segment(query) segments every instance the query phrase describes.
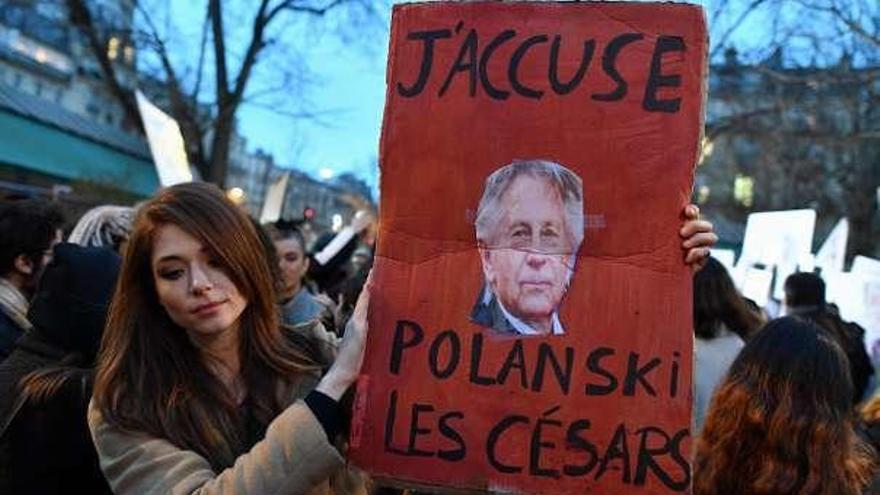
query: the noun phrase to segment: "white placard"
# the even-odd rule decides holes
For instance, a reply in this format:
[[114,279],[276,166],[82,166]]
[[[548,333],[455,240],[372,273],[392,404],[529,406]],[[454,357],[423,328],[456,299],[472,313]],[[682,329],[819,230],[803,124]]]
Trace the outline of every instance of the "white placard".
[[[826,300],[837,305],[841,315],[844,320],[856,322],[866,329],[865,344],[867,348],[871,349],[876,341],[880,340],[880,273],[864,270],[856,271],[855,269],[851,272],[829,272],[821,274],[826,283]],[[871,259],[863,257],[863,261]]]
[[739,263],[748,266],[755,264],[763,264],[766,268],[776,265],[797,263],[811,254],[816,215],[816,211],[809,209],[751,213],[748,218],[743,243],[743,247]]
[[[773,298],[778,301],[784,301],[784,284],[786,279],[791,275],[798,272],[798,265],[791,262],[775,266],[775,278],[773,294]],[[805,271],[804,269],[799,271]]]
[[849,230],[849,221],[845,218],[841,218],[832,230],[822,245],[817,252],[815,258],[815,265],[822,268],[823,272],[831,271],[842,272],[844,268],[844,264]]
[[150,102],[138,89],[135,93],[138,106],[161,186],[165,187],[180,183],[191,182],[193,178],[187,161],[182,134],[176,121]]
[[872,276],[880,278],[880,260],[860,255],[854,257],[851,272],[861,274],[867,276]]
[[290,175],[290,172],[285,172],[272,184],[268,188],[260,216],[260,223],[263,224],[278,221],[281,215],[286,191]]
[[773,278],[773,270],[750,267],[745,270],[742,281],[742,287],[741,291],[743,296],[755,302],[758,306],[763,308],[767,305],[770,294],[770,291]]
[[735,253],[733,250],[725,249],[717,249],[713,248],[711,251],[711,256],[718,260],[728,271],[729,273],[733,272],[735,264]]

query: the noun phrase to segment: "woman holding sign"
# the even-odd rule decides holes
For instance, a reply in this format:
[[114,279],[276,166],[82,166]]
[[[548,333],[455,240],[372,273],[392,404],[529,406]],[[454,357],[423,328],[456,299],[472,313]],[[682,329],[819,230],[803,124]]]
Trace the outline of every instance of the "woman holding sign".
[[344,464],[332,442],[340,423],[338,401],[357,376],[362,361],[366,328],[367,290],[360,299],[332,366],[322,358],[327,344],[282,331],[273,294],[272,280],[255,229],[245,215],[214,186],[191,183],[166,188],[144,206],[138,215],[125,256],[100,353],[89,423],[105,476],[115,493],[300,493],[328,491],[328,478]]
[[[243,213],[215,187],[203,184],[182,184],[165,189],[141,208],[128,244],[102,343],[88,421],[104,473],[114,492],[123,494],[170,493],[252,494],[328,492],[330,478],[344,463],[332,442],[340,425],[338,400],[357,377],[363,358],[369,285],[362,293],[332,366],[322,358],[322,343],[283,332],[274,301],[272,281],[255,228]],[[682,232],[687,263],[700,263],[715,240],[709,223],[696,220],[696,210],[688,211]]]

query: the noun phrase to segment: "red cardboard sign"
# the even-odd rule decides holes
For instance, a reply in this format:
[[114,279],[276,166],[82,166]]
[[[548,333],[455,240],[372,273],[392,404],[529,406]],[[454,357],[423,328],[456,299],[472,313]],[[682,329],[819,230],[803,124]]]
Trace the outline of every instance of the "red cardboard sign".
[[370,310],[370,332],[352,428],[352,460],[376,477],[414,485],[521,493],[683,493],[690,490],[692,329],[691,278],[680,245],[681,212],[690,195],[701,127],[707,37],[702,10],[695,5],[626,3],[435,2],[394,7],[381,157],[380,233]]

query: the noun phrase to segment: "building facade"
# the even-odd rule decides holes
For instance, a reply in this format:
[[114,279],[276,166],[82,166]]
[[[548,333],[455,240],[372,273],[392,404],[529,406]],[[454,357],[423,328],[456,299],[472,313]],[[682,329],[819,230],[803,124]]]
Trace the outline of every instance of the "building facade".
[[718,226],[723,243],[735,246],[741,242],[746,217],[752,211],[812,208],[819,214],[814,243],[820,243],[840,217],[849,217],[851,227],[850,254],[876,255],[880,230],[877,203],[880,167],[880,67],[855,67],[850,57],[844,56],[831,67],[799,66],[786,62],[780,50],[760,64],[742,64],[733,49],[727,51],[724,62],[711,67],[705,137],[701,164],[697,170],[694,198]]

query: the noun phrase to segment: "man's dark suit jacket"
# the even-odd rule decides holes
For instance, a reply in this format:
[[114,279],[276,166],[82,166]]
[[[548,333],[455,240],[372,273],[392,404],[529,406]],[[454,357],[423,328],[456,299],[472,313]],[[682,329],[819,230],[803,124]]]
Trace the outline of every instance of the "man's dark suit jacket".
[[479,325],[505,333],[516,335],[519,333],[512,325],[505,316],[493,293],[489,302],[484,302],[486,291],[485,287],[480,291],[470,315],[470,320]]

